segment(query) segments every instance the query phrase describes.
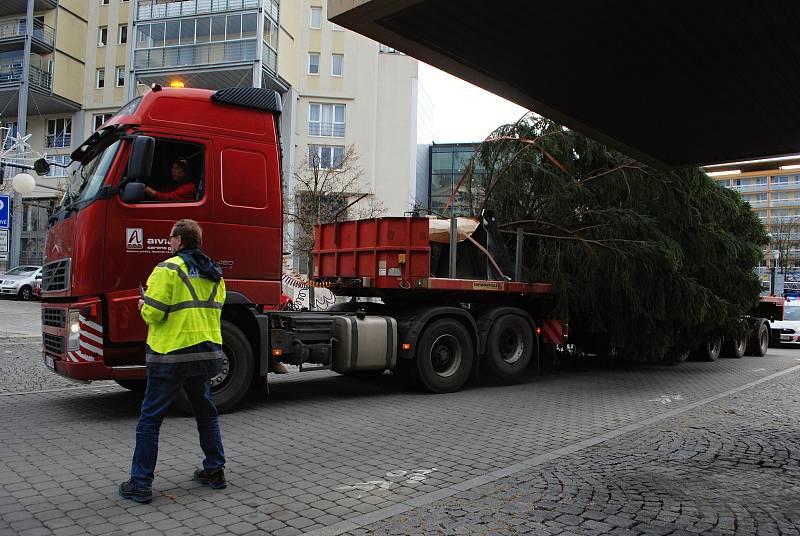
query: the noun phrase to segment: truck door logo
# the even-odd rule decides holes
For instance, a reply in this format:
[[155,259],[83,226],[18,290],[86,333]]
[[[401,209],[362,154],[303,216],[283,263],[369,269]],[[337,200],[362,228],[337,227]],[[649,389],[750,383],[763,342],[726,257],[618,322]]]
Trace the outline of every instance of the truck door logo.
[[140,228],[126,228],[126,249],[131,250],[139,250],[143,249],[143,230]]

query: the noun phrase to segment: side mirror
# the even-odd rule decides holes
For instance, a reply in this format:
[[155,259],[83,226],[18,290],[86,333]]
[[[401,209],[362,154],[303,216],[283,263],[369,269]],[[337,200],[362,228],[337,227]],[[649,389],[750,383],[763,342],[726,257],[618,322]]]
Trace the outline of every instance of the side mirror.
[[128,204],[133,204],[141,202],[145,199],[145,184],[140,182],[130,182],[125,185],[122,194],[122,201]]
[[127,173],[127,180],[133,182],[142,181],[150,176],[152,167],[155,142],[154,138],[146,136],[139,136],[135,138],[128,162]]
[[40,274],[35,277],[36,280],[40,280],[42,279],[42,275]]
[[36,173],[40,176],[44,176],[48,174],[50,170],[50,164],[44,158],[40,158],[35,161],[33,166]]

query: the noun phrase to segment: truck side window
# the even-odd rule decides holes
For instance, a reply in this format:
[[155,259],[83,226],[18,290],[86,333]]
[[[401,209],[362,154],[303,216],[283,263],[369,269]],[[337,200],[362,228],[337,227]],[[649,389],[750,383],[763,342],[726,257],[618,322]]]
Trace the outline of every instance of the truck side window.
[[152,171],[151,176],[145,183],[146,187],[145,192],[146,198],[142,203],[163,203],[192,202],[201,200],[204,195],[204,149],[202,145],[163,138],[156,138]]

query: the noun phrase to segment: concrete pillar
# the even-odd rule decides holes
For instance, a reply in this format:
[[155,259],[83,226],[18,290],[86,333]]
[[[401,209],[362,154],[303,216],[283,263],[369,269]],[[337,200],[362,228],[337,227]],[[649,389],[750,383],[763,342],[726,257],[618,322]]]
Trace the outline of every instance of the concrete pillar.
[[[24,47],[22,79],[20,85],[18,101],[17,124],[18,137],[22,138],[26,135],[27,127],[27,115],[29,88],[30,63],[31,59],[31,46],[33,26],[34,0],[27,0],[26,27],[26,33]],[[12,206],[10,268],[19,265],[21,255],[22,239],[23,200],[21,194],[15,192]],[[18,150],[21,157],[24,152],[24,146],[20,146]]]

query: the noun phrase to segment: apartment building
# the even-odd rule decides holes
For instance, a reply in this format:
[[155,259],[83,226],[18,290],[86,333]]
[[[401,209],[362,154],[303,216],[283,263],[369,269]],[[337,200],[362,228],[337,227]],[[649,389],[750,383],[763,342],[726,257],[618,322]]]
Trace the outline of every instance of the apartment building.
[[[2,0],[0,8],[0,121],[15,129],[16,101],[22,64],[27,61],[31,67],[27,122],[31,148],[57,162],[68,158],[69,149],[90,134],[126,102],[155,84],[214,89],[233,86],[271,87],[282,93],[284,108],[281,126],[285,188],[291,192],[294,172],[310,164],[335,168],[348,148],[354,147],[362,173],[359,191],[374,193],[389,215],[402,215],[416,204],[427,205],[428,147],[431,142],[432,107],[419,81],[417,60],[328,22],[326,1],[320,0]],[[24,26],[28,1],[34,4],[34,22],[31,53],[24,57]],[[36,197],[53,197],[55,191],[36,191]]]
[[765,255],[765,266],[771,266],[774,261],[774,251],[780,251],[779,265],[784,268],[797,269],[800,265],[800,156],[781,157],[729,163],[706,167],[705,171],[722,186],[739,192],[752,208],[767,229],[773,241]]

